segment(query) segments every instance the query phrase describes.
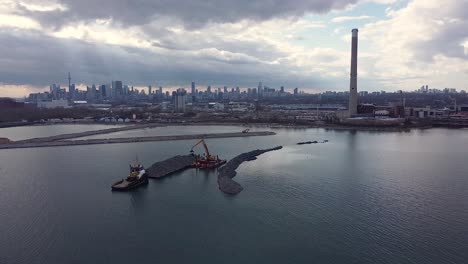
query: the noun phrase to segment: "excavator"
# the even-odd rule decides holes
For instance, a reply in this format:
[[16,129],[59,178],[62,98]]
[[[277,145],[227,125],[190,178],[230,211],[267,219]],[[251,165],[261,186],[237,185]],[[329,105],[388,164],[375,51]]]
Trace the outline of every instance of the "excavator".
[[195,168],[210,169],[216,168],[226,163],[226,160],[220,160],[218,156],[210,155],[208,148],[204,140],[205,139],[201,139],[191,148],[190,152],[193,156],[194,154],[194,148],[200,144],[202,144],[203,147],[205,152],[203,155],[196,155],[195,161],[194,161],[193,165]]

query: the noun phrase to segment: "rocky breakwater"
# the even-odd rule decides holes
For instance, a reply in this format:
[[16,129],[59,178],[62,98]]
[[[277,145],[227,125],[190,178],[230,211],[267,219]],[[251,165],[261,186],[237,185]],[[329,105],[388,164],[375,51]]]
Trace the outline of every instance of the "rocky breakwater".
[[192,155],[178,155],[162,161],[155,163],[147,169],[147,171],[149,178],[161,178],[169,175],[176,172],[192,167],[195,157]]
[[248,161],[255,160],[257,156],[267,152],[282,149],[282,146],[278,146],[273,148],[260,150],[255,150],[241,154],[228,161],[225,165],[218,170],[218,183],[219,189],[225,193],[230,194],[236,194],[242,191],[243,187],[238,183],[232,179],[237,175],[236,170],[242,162]]

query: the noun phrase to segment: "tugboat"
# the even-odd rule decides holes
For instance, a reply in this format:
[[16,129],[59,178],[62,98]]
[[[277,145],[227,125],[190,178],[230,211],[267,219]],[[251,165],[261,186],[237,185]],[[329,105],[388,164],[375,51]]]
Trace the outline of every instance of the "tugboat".
[[219,159],[219,157],[218,156],[210,155],[208,148],[204,140],[205,139],[202,139],[199,141],[191,148],[190,152],[193,156],[194,151],[193,150],[197,145],[202,144],[203,147],[205,151],[206,152],[202,155],[197,155],[195,156],[195,160],[193,163],[193,167],[197,168],[206,169],[213,169],[218,167],[226,163],[226,160]]
[[131,190],[148,183],[148,175],[145,170],[143,166],[139,163],[138,158],[134,164],[129,164],[130,170],[128,177],[125,179],[120,180],[116,182],[112,185],[112,190],[119,191],[126,191]]

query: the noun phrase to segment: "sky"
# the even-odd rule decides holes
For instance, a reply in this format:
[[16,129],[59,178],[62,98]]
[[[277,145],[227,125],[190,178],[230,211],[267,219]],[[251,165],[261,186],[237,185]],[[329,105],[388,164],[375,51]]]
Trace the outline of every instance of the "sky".
[[79,86],[109,83],[113,80],[122,80],[125,84],[137,86],[189,87],[193,80],[201,90],[208,85],[214,87],[229,86],[256,87],[261,80],[265,86],[276,88],[284,85],[288,91],[296,87],[307,92],[344,91],[349,89],[351,28],[359,28],[358,90],[375,91],[415,90],[424,85],[436,88],[454,88],[468,90],[468,0],[340,0],[121,0],[0,0],[0,96],[20,97],[32,92],[46,91],[53,82],[67,87],[67,73],[71,72],[73,82]]

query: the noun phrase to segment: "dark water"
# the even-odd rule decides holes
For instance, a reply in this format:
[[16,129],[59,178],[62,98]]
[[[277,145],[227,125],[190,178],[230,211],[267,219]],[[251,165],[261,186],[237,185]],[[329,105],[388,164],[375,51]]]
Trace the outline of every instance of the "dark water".
[[[246,189],[237,196],[226,196],[217,189],[216,174],[192,169],[162,180],[151,180],[148,186],[131,193],[112,193],[109,185],[126,174],[128,165],[136,153],[145,165],[174,155],[187,153],[194,141],[163,142],[7,150],[0,150],[0,264],[17,263],[468,263],[468,131],[438,129],[400,133],[329,131],[319,129],[297,130],[277,129],[277,136],[209,140],[210,151],[227,158],[252,149],[284,145],[284,149],[262,155],[257,160],[242,164],[235,179]],[[330,143],[298,146],[297,141],[329,139]],[[168,132],[178,134],[187,127],[177,127]],[[206,133],[220,128],[206,127]]]

